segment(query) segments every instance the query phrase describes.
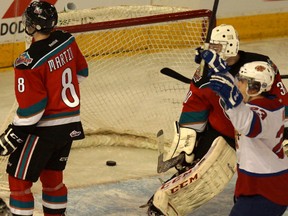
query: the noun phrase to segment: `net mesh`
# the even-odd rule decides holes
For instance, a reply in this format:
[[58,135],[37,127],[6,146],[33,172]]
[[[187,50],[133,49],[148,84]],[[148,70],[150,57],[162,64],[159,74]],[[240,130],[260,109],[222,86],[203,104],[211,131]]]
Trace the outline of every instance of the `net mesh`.
[[[169,67],[186,76],[191,77],[196,68],[194,61],[194,48],[203,45],[210,14],[208,10],[193,11],[187,8],[160,7],[150,6],[120,6],[108,8],[99,8],[77,11],[71,11],[59,14],[59,28],[65,29],[65,26],[75,27],[68,29],[74,35],[81,50],[88,61],[89,69],[89,77],[80,85],[81,91],[81,118],[87,139],[75,142],[74,148],[81,147],[104,145],[116,145],[157,149],[156,133],[162,128],[166,134],[166,144],[173,139],[173,122],[179,119],[183,101],[188,90],[189,86],[178,81],[160,74],[160,70],[165,67]],[[1,125],[2,132],[12,120],[17,105],[15,103],[5,123]],[[7,158],[0,158],[2,166],[0,173],[4,173]]]

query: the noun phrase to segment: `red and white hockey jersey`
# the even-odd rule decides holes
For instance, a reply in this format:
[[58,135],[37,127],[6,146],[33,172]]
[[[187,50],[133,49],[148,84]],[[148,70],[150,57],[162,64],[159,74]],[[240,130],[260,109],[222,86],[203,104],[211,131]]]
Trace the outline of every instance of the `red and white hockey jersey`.
[[284,105],[276,98],[272,99],[264,98],[256,99],[246,104],[242,103],[236,107],[226,111],[236,131],[237,129],[236,149],[238,164],[238,176],[236,184],[235,193],[236,197],[243,195],[261,195],[274,202],[283,205],[288,205],[288,158],[284,153],[282,145],[284,128]]

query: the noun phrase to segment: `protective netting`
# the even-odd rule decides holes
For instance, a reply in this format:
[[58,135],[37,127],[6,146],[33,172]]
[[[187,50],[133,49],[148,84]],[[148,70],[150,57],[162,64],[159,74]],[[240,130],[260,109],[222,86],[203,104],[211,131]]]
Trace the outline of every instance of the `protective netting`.
[[[194,49],[203,44],[208,23],[209,10],[190,11],[186,8],[179,8],[147,6],[117,7],[92,9],[89,13],[94,13],[98,16],[90,15],[86,18],[75,19],[76,12],[63,13],[68,26],[72,23],[78,28],[68,28],[67,30],[74,31],[79,46],[89,63],[90,77],[81,84],[82,104],[81,114],[87,138],[81,145],[111,145],[119,145],[152,148],[156,148],[155,141],[157,130],[162,129],[168,134],[167,141],[171,140],[173,136],[173,122],[178,119],[182,107],[182,103],[188,90],[188,86],[161,74],[160,70],[164,67],[169,67],[191,78],[195,70],[194,57]],[[93,26],[79,25],[79,23],[96,22]],[[88,30],[85,32],[81,31],[78,27],[82,29]]]
[[[77,142],[73,147],[108,145],[116,145],[145,148],[156,148],[156,133],[162,128],[167,135],[166,142],[172,141],[173,133],[173,122],[177,120],[181,112],[182,104],[189,87],[185,84],[161,74],[160,70],[165,67],[169,67],[191,78],[195,69],[194,59],[194,48],[203,45],[210,14],[209,10],[192,11],[187,8],[159,7],[151,6],[120,6],[118,7],[88,9],[90,10],[72,11],[59,14],[59,28],[66,26],[73,27],[67,30],[74,34],[80,48],[88,61],[90,74],[88,79],[81,83],[81,117],[86,135],[86,140]],[[7,124],[11,122],[17,105],[15,104],[7,120],[1,127],[2,131],[6,128]],[[5,158],[1,158],[1,169],[5,168]]]

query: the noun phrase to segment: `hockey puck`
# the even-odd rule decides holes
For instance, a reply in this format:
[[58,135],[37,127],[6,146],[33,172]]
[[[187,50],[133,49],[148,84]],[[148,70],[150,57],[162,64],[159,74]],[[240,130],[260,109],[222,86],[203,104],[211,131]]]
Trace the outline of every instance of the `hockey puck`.
[[107,162],[106,160],[106,165],[109,166],[116,166],[116,161],[114,161],[108,160]]

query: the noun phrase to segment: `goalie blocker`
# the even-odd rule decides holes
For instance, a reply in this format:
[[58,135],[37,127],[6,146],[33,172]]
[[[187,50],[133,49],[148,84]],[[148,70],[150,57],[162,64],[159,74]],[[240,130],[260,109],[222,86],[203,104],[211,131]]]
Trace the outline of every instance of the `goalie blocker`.
[[164,215],[171,216],[187,215],[214,197],[222,191],[235,173],[236,167],[236,154],[234,149],[227,143],[223,137],[219,136],[213,142],[209,150],[206,154],[194,167],[162,184],[162,185],[155,193],[153,197],[153,206],[160,210]]

